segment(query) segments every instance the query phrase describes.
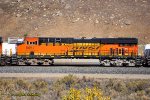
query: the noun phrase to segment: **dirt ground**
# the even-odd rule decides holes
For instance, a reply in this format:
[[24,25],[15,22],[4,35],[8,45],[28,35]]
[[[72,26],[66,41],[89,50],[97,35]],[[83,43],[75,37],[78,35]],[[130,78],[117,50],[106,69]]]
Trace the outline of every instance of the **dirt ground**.
[[[150,79],[150,75],[134,74],[71,74],[76,76],[80,78],[82,78],[84,76],[88,78],[103,79]],[[68,75],[69,74],[61,73],[2,73],[1,72],[0,77],[8,77],[23,78],[46,78],[57,79],[62,78]]]

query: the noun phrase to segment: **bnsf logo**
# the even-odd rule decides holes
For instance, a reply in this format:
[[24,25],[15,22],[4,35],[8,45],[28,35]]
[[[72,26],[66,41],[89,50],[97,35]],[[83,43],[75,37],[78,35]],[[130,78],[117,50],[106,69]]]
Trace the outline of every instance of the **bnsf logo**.
[[32,49],[32,46],[26,46],[26,49]]
[[100,46],[94,46],[96,47],[92,46],[82,46],[80,47],[74,47],[71,49],[76,50],[74,49],[79,50],[99,50]]

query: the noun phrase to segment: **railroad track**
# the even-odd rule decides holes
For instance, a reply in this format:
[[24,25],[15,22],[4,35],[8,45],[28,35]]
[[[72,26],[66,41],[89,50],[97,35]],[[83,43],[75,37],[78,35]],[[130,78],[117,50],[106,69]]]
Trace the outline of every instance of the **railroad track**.
[[0,73],[57,73],[74,74],[145,74],[150,75],[150,68],[146,67],[108,67],[92,66],[93,65],[85,66],[62,66],[56,65],[58,66],[50,66],[52,67],[46,66],[8,66],[0,67]]

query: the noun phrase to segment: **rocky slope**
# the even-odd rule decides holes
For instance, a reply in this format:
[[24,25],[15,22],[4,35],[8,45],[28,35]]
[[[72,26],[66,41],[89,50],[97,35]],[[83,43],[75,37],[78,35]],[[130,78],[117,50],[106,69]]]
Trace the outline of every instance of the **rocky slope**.
[[59,37],[85,37],[89,38],[94,37],[135,37],[139,38],[140,44],[150,43],[150,5],[150,0],[0,0],[0,35],[4,37],[5,39],[9,36],[24,36],[24,34],[28,34],[30,36],[41,36],[48,37],[46,36]]

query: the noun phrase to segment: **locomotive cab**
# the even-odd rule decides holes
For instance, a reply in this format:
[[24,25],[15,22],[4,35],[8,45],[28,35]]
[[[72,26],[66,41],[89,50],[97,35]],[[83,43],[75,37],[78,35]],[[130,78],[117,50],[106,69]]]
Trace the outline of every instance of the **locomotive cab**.
[[150,44],[146,44],[148,45],[145,45],[144,56],[145,64],[146,66],[150,66]]

